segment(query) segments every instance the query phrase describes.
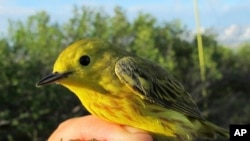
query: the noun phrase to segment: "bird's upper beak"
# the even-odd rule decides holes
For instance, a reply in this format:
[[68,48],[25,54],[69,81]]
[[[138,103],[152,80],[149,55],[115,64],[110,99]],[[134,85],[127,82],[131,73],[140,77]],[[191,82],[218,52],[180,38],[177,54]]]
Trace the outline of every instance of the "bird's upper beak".
[[54,72],[56,73],[51,73],[46,76],[39,81],[36,85],[36,86],[40,86],[54,83],[61,79],[65,78],[69,75],[73,73],[72,72],[68,72],[62,73]]

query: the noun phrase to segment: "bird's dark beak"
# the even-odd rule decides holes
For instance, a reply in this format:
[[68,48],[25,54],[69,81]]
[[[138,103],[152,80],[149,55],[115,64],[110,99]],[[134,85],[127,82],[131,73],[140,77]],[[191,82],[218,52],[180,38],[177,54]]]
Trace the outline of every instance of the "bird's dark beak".
[[40,86],[54,83],[59,80],[65,78],[69,75],[73,73],[71,72],[62,73],[54,72],[56,73],[52,73],[46,76],[39,81],[36,85],[36,86]]

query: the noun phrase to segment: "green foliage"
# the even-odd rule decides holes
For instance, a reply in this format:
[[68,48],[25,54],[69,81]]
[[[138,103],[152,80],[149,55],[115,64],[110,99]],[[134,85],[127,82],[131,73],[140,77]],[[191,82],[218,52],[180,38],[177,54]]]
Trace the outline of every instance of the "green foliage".
[[250,115],[250,106],[248,101],[249,97],[250,71],[250,43],[242,44],[236,52],[217,43],[216,36],[212,33],[207,33],[202,35],[203,39],[205,54],[207,86],[208,96],[204,97],[200,94],[202,86],[200,80],[198,59],[196,43],[196,37],[191,42],[185,39],[190,39],[190,32],[177,20],[170,22],[159,24],[155,18],[148,14],[140,13],[133,21],[129,21],[124,11],[119,7],[114,8],[114,15],[110,16],[102,10],[98,10],[87,7],[74,7],[71,18],[67,22],[60,24],[51,22],[50,17],[47,13],[43,11],[29,17],[25,22],[17,21],[10,21],[8,36],[0,38],[0,77],[1,81],[0,90],[0,140],[35,140],[33,141],[45,140],[58,125],[62,121],[69,118],[86,114],[77,98],[67,90],[59,86],[49,86],[38,88],[34,85],[42,76],[50,72],[54,61],[61,50],[71,43],[77,40],[88,37],[97,37],[111,42],[116,45],[160,64],[181,81],[197,102],[202,112],[208,119],[225,127],[230,123],[249,123]]

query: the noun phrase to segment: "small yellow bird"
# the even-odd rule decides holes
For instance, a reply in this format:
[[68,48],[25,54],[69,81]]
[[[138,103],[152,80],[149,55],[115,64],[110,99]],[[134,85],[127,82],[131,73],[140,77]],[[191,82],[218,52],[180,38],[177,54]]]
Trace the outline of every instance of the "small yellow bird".
[[175,79],[165,70],[154,63],[134,55],[99,39],[84,39],[74,43],[65,49],[59,56],[54,65],[53,72],[38,82],[37,86],[54,83],[60,84],[66,87],[76,94],[82,103],[90,113],[104,119],[118,124],[131,126],[148,131],[157,139],[162,140],[193,140],[197,137],[202,137],[215,138],[217,134],[227,138],[229,137],[228,131],[209,122],[202,117],[196,104],[190,95],[179,82]]

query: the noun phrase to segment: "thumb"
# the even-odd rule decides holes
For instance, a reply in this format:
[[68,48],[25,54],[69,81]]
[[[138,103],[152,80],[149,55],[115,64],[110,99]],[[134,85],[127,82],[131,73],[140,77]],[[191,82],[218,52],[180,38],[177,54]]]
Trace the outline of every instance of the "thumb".
[[149,141],[153,141],[152,137],[146,132],[142,130],[132,127],[128,126],[124,126],[103,120],[91,115],[87,116],[75,118],[74,118],[67,120],[60,124],[58,128],[51,135],[48,140],[51,141],[61,141],[72,140],[87,141],[95,139],[95,140],[100,141]]

